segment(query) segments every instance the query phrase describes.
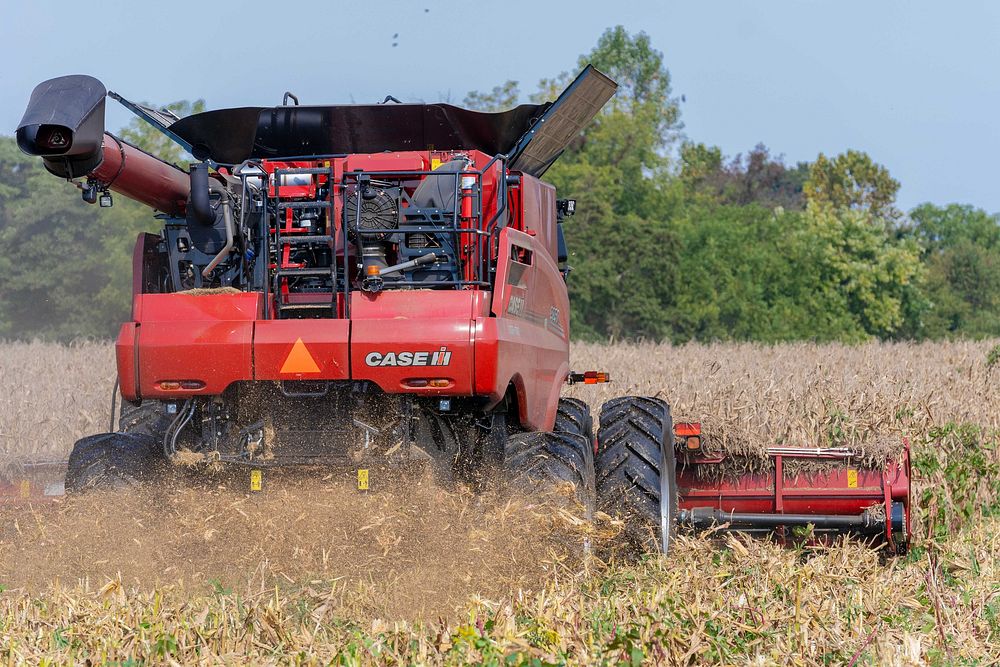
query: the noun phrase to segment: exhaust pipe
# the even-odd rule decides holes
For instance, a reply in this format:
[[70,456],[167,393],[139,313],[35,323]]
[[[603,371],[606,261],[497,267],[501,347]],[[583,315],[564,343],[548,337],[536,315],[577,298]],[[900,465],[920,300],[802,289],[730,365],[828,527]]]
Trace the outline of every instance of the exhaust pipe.
[[210,205],[210,193],[208,167],[205,163],[191,164],[190,173],[190,213],[189,217],[198,223],[206,226],[213,225],[216,217]]

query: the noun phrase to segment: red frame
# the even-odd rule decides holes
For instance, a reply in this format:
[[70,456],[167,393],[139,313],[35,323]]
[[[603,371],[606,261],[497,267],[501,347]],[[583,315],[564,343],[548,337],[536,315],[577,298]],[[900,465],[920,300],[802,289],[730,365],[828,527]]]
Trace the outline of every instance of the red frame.
[[[680,510],[709,507],[725,512],[779,514],[836,515],[857,515],[874,505],[883,505],[886,513],[886,525],[883,539],[892,547],[896,547],[891,527],[891,509],[893,503],[903,503],[905,514],[905,538],[908,542],[912,531],[910,516],[910,469],[909,442],[904,440],[902,455],[898,461],[890,461],[884,470],[874,470],[852,465],[849,458],[830,454],[771,454],[772,467],[765,473],[743,475],[735,479],[716,480],[710,475],[699,475],[698,468],[722,464],[724,457],[706,457],[695,455],[688,459],[678,459],[677,478]],[[825,472],[789,477],[784,471],[784,461],[791,458],[822,459],[840,463]],[[701,437],[700,423],[680,423],[675,426],[675,435],[681,438]]]

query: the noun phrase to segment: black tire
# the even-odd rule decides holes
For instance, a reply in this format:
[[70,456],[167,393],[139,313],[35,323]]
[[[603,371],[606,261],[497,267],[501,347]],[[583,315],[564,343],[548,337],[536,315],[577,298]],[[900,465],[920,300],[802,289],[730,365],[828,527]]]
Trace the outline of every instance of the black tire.
[[596,462],[596,481],[599,510],[625,521],[625,536],[632,546],[641,550],[668,551],[676,531],[677,506],[676,464],[672,433],[673,429],[669,405],[660,399],[645,397],[624,397],[605,402],[601,411]]
[[96,489],[121,489],[152,480],[162,474],[166,467],[166,459],[160,442],[148,435],[138,434],[110,433],[88,436],[76,442],[68,460],[65,486],[67,493],[76,493]]
[[580,399],[563,397],[559,399],[555,423],[553,431],[560,432],[576,433],[585,436],[593,445],[593,421],[590,411],[589,405]]
[[118,432],[147,435],[162,442],[167,429],[176,415],[169,415],[165,413],[163,404],[158,401],[148,400],[137,406],[123,400],[119,414]]
[[509,488],[522,493],[551,493],[571,484],[576,500],[583,506],[585,515],[588,519],[592,518],[596,507],[596,488],[594,480],[594,461],[592,445],[589,439],[578,433],[556,432],[526,432],[515,434],[507,439],[504,454],[504,468]]

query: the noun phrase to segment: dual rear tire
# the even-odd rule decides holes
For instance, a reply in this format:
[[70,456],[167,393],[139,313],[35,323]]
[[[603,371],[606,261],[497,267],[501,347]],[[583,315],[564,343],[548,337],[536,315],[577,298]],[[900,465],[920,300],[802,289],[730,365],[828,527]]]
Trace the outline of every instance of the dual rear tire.
[[531,492],[571,489],[589,519],[598,510],[623,521],[623,537],[630,552],[668,551],[675,535],[678,501],[672,421],[669,405],[660,399],[645,397],[624,397],[608,401],[602,407],[596,441],[593,436],[593,421],[587,405],[577,399],[564,398],[560,400],[554,431],[519,433],[508,438],[504,450],[504,466],[509,484],[518,491]]
[[593,425],[588,406],[578,399],[562,398],[559,403],[554,430],[550,432],[529,432],[517,433],[507,438],[504,448],[503,466],[508,486],[520,493],[538,493],[573,498],[583,509],[584,516],[589,519],[593,518],[597,505],[594,462]]

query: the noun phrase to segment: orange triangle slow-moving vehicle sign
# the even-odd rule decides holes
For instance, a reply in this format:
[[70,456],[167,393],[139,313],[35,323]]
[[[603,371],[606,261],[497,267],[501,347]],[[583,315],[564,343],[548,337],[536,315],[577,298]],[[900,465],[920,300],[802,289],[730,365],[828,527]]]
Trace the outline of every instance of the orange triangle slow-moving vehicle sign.
[[291,349],[280,370],[280,374],[290,374],[319,373],[320,369],[300,337],[298,338]]

